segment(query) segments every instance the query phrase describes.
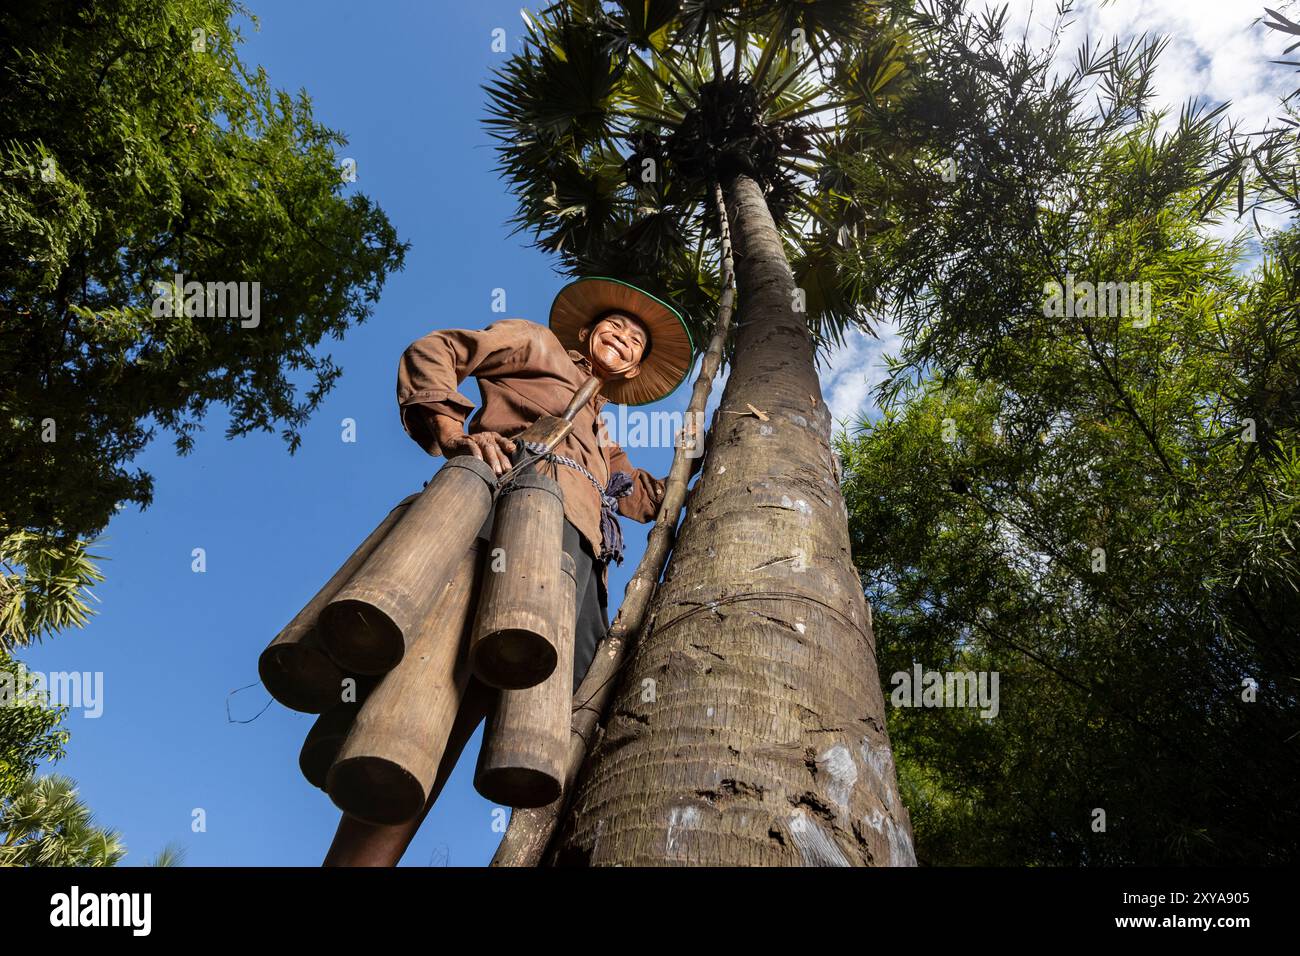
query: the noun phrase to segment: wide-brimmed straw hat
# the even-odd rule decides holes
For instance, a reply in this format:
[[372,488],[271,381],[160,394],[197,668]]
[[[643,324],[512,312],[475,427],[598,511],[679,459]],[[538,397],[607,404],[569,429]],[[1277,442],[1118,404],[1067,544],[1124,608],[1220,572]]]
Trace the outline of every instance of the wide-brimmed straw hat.
[[674,391],[690,371],[694,360],[694,345],[684,319],[675,308],[647,292],[621,280],[604,277],[584,277],[567,284],[557,295],[552,306],[549,323],[552,330],[566,348],[586,353],[586,348],[578,333],[606,312],[617,311],[630,315],[641,321],[649,333],[650,339],[640,365],[640,373],[632,379],[607,382],[600,393],[617,404],[640,405],[660,400]]

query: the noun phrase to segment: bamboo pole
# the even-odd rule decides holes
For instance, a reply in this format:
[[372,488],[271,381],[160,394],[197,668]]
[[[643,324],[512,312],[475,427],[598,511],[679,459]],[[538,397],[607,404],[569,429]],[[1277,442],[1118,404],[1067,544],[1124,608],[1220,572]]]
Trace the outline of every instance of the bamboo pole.
[[325,791],[327,774],[354,723],[356,717],[375,683],[372,678],[361,678],[356,685],[356,699],[340,703],[336,700],[336,705],[320,714],[305,738],[299,757],[299,765],[304,777],[314,786]]
[[490,713],[493,701],[499,692],[471,678],[453,724],[427,801],[421,813],[406,823],[389,826],[368,824],[342,812],[333,840],[321,865],[328,867],[392,867],[398,864],[428,813],[435,804],[474,731]]
[[[677,447],[666,483],[665,496],[647,542],[646,550],[627,588],[622,606],[573,699],[573,713],[565,782],[561,796],[545,807],[515,810],[491,865],[523,867],[539,865],[567,804],[599,722],[616,687],[615,680],[629,648],[630,639],[638,633],[667,560],[680,513],[686,500],[690,471],[685,440]],[[720,365],[733,313],[735,298],[734,264],[728,217],[720,184],[713,183],[714,204],[719,218],[723,290],[713,336],[702,360],[688,407],[688,421],[692,426],[704,410]],[[697,442],[703,439],[698,434],[691,437]]]
[[514,808],[544,806],[561,796],[567,762],[573,688],[576,613],[576,564],[569,553],[561,553],[561,596],[557,619],[557,662],[551,675],[540,684],[525,689],[501,691],[485,731],[474,779],[475,789],[489,801]]
[[523,689],[543,683],[555,670],[558,658],[558,626],[562,596],[561,567],[564,527],[563,497],[557,481],[539,473],[524,473],[499,495],[470,651],[472,673],[487,685],[503,689]]
[[418,626],[412,629],[411,649],[369,695],[327,775],[327,791],[332,801],[348,815],[375,825],[400,825],[416,817],[425,805],[470,677],[467,646],[481,566],[480,539],[475,538],[459,555],[451,579],[433,597],[432,606]]
[[399,502],[367,537],[321,589],[276,636],[259,657],[258,670],[263,684],[276,700],[293,710],[309,713],[322,713],[338,703],[345,671],[325,653],[319,633],[319,619],[321,612],[361,567],[403,516],[409,506],[420,495],[416,492]]
[[320,625],[325,651],[344,669],[366,675],[380,675],[398,665],[419,628],[438,601],[443,585],[452,578],[461,559],[491,509],[495,475],[487,463],[469,456],[458,456],[447,461],[408,509],[404,517],[357,572],[321,612]]

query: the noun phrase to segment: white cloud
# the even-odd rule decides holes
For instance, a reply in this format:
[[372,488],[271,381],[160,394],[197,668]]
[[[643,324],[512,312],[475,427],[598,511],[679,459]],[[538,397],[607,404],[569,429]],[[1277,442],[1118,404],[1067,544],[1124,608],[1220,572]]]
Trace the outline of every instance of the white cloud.
[[902,341],[893,324],[882,323],[877,328],[878,339],[856,330],[846,332],[844,345],[831,353],[827,363],[828,367],[821,376],[823,396],[831,412],[835,431],[845,428],[851,430],[860,414],[874,412],[875,404],[870,395],[871,391],[885,379],[887,371],[883,356],[897,354]]
[[[1115,39],[1125,42],[1143,35],[1168,38],[1168,45],[1157,63],[1154,104],[1169,110],[1175,122],[1182,104],[1193,97],[1213,103],[1231,102],[1229,114],[1243,121],[1242,129],[1260,129],[1279,114],[1279,100],[1295,87],[1295,74],[1288,68],[1271,63],[1288,44],[1286,36],[1257,22],[1264,14],[1265,3],[1236,3],[1223,0],[1124,0],[1103,5],[1095,0],[1083,4],[1067,19],[1056,59],[1062,68],[1068,68],[1085,38],[1091,38],[1095,49]],[[1055,3],[1045,0],[983,0],[983,7],[1008,7],[1007,36],[1018,40],[1027,21],[1030,25],[1029,40],[1046,47],[1054,20]]]

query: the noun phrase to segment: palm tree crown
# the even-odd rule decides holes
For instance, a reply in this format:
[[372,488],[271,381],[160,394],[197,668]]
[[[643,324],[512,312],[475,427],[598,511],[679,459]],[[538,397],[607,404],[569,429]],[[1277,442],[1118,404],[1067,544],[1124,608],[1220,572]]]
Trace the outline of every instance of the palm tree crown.
[[[868,113],[903,92],[910,60],[904,27],[907,4],[860,0],[561,0],[535,17],[524,13],[527,32],[522,46],[486,87],[500,170],[520,200],[514,224],[559,258],[568,273],[618,275],[653,288],[690,310],[713,307],[719,294],[717,249],[705,239],[718,233],[709,184],[741,172],[758,181],[782,235],[818,342],[838,341],[848,324],[865,322],[861,298],[836,267],[835,250],[874,223],[867,204],[853,195],[841,161],[869,131]],[[698,318],[692,331],[706,338],[706,324]]]
[[126,849],[117,830],[95,826],[90,808],[81,800],[74,781],[60,773],[30,778],[0,803],[0,866],[114,866],[126,855]]

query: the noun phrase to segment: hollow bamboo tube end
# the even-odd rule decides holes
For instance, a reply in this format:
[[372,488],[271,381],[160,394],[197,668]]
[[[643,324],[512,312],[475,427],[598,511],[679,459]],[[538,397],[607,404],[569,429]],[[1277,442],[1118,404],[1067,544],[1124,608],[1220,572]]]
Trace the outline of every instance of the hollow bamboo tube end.
[[509,690],[533,687],[545,681],[557,666],[557,624],[561,595],[560,557],[563,553],[564,518],[563,497],[557,482],[543,474],[527,473],[516,478],[497,500],[490,550],[485,561],[482,592],[470,648],[470,664],[476,677],[488,686]]
[[398,825],[409,821],[420,813],[426,800],[425,788],[419,779],[398,761],[374,756],[337,760],[329,770],[327,778],[329,796],[336,806],[364,822],[380,825]]
[[558,799],[562,792],[561,782],[553,771],[521,766],[486,768],[476,776],[474,783],[476,790],[487,799],[504,806],[522,809],[544,807]]
[[375,676],[385,673],[399,663],[405,651],[405,640],[400,626],[380,605],[384,598],[379,594],[368,597],[354,589],[352,596],[334,601],[321,614],[321,628],[326,637],[324,645],[332,659],[340,666],[357,673]]
[[474,647],[472,663],[476,676],[489,686],[511,690],[533,687],[545,681],[557,666],[558,657],[553,646],[540,640],[534,629],[506,628],[496,630],[482,637]]
[[576,616],[576,567],[571,555],[561,552],[560,598],[557,617],[558,662],[554,671],[543,683],[526,689],[502,691],[484,734],[474,779],[475,789],[488,800],[516,808],[542,807],[554,802],[562,794],[571,730],[573,682],[574,627]]
[[258,666],[259,677],[270,694],[283,705],[295,711],[318,714],[324,712],[337,702],[344,673],[342,669],[323,652],[313,628],[312,636],[290,643],[274,643],[266,648],[259,657]]
[[322,713],[337,704],[344,671],[326,652],[319,626],[320,613],[360,568],[399,521],[419,494],[413,494],[400,501],[354,551],[329,580],[272,641],[259,657],[259,675],[268,692],[278,701],[291,709],[308,713]]
[[437,594],[424,620],[413,631],[411,648],[398,665],[382,677],[374,691],[369,694],[326,777],[326,789],[332,801],[353,818],[378,825],[395,825],[413,820],[424,807],[469,680],[466,648],[480,564],[480,545],[475,539],[460,557],[450,581]]
[[485,462],[464,455],[448,460],[410,506],[400,521],[320,614],[321,643],[329,656],[345,670],[379,676],[398,665],[445,585],[454,574],[460,557],[491,511],[495,474]]

